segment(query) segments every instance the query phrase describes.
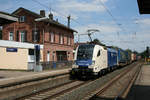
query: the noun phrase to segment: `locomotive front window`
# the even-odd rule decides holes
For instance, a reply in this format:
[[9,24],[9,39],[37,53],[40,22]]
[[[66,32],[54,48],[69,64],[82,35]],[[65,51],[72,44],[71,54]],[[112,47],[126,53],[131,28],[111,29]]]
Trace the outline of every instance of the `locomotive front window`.
[[93,55],[93,53],[94,45],[80,45],[78,49],[77,58],[77,60],[85,60],[92,59]]

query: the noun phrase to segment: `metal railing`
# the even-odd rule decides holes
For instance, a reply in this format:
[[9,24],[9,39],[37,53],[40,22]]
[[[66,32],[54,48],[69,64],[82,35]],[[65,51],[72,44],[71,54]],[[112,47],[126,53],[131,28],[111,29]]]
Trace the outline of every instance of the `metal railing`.
[[53,69],[57,69],[70,68],[72,67],[73,61],[52,61],[48,62],[40,62],[40,63],[42,66],[43,70]]

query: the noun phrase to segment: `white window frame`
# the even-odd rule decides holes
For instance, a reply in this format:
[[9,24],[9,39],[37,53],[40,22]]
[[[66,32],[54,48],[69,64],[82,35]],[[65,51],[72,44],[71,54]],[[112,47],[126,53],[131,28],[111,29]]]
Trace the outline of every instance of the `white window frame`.
[[25,40],[25,31],[20,31],[20,42],[24,42]]
[[25,22],[25,16],[20,16],[19,21],[21,22]]
[[63,44],[63,36],[64,35],[60,34],[60,44]]
[[54,42],[54,34],[55,33],[51,32],[51,42]]
[[14,37],[14,32],[10,31],[12,32],[9,32],[9,40],[12,41],[13,41]]
[[66,37],[68,38],[68,45],[71,45],[71,37],[70,36]]

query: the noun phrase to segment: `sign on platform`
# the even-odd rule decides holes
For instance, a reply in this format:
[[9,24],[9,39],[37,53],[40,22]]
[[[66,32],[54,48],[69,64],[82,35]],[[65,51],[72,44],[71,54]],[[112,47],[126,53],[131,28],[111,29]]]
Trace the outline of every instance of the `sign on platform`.
[[19,50],[16,48],[6,48],[6,51],[9,52],[17,52]]

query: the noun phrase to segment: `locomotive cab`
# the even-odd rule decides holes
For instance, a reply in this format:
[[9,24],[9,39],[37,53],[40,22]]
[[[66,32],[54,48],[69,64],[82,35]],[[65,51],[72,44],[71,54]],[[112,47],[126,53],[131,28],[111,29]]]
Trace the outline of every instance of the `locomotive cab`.
[[103,56],[108,54],[107,53],[107,52],[102,46],[90,44],[88,44],[84,45],[86,44],[78,46],[78,48],[76,50],[75,61],[73,67],[72,65],[71,75],[77,77],[88,77],[86,76],[90,77],[88,76],[98,75],[99,72],[101,72],[99,71],[105,67],[107,67],[107,56]]

